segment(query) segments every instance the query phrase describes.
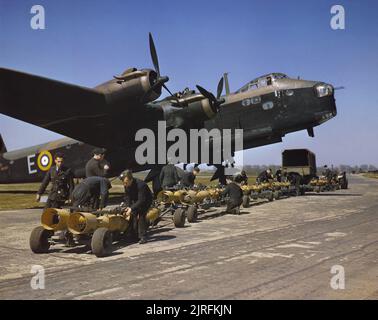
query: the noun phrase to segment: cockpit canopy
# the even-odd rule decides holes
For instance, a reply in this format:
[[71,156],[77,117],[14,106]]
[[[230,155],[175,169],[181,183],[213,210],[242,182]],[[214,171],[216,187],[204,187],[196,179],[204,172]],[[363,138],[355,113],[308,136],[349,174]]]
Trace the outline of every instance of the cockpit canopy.
[[247,91],[268,86],[273,84],[271,83],[279,79],[288,78],[286,74],[280,73],[272,73],[257,78],[251,81],[235,92],[238,93]]

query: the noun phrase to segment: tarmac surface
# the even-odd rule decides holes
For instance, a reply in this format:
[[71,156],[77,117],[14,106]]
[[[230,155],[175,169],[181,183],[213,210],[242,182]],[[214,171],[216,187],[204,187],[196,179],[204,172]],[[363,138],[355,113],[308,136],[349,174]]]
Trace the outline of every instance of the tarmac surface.
[[[85,248],[67,248],[61,245],[51,247],[49,254],[33,254],[29,248],[29,236],[32,229],[39,224],[41,210],[0,211],[0,299],[324,299],[378,299],[378,180],[351,175],[349,189],[282,199],[272,202],[262,202],[242,211],[241,215],[226,215],[219,212],[225,208],[217,208],[203,215],[197,223],[187,224],[185,228],[175,229],[171,222],[163,221],[158,229],[151,232],[150,241],[144,245],[121,243],[110,257],[97,258]],[[34,275],[31,271],[33,265],[43,266],[45,271],[45,289],[31,289],[31,282]],[[335,276],[342,276],[341,269],[345,272],[345,289],[334,289]],[[333,266],[337,273],[331,273]],[[340,286],[343,282],[335,281]]]

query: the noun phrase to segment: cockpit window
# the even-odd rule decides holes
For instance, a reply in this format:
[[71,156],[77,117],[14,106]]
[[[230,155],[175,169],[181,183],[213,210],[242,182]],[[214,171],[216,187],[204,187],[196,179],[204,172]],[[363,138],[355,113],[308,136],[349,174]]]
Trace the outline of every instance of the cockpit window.
[[265,75],[253,80],[246,85],[239,89],[236,93],[244,92],[247,91],[254,90],[258,88],[269,86],[276,80],[285,78],[289,78],[284,74],[280,73],[274,73],[266,75]]

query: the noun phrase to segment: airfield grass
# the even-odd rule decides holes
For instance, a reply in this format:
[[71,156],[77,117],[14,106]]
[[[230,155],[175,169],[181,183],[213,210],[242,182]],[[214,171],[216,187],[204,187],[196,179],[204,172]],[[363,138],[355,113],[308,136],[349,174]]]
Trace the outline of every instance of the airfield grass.
[[363,176],[369,178],[378,179],[378,173],[367,173],[363,174]]
[[[0,185],[0,210],[30,209],[39,208],[43,208],[44,204],[35,201],[35,197],[41,183],[29,183],[27,184],[18,184]],[[110,189],[110,202],[115,203],[119,203],[122,201],[124,189],[120,180],[115,178],[112,182],[112,189]],[[217,181],[209,182],[213,172],[201,172],[196,179],[196,184],[200,184],[208,186],[217,184]],[[146,173],[136,173],[135,176],[142,179],[146,176]],[[249,183],[253,183],[255,181],[255,177],[250,177]],[[152,189],[151,183],[149,183],[150,188]]]

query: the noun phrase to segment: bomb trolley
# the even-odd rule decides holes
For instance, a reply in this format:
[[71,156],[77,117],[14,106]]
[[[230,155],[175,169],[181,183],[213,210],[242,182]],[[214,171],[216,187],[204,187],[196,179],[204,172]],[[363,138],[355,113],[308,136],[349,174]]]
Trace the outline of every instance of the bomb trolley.
[[[41,217],[41,226],[36,227],[32,230],[29,241],[31,250],[35,253],[48,253],[51,245],[62,244],[72,247],[85,245],[91,247],[92,253],[99,257],[103,257],[109,255],[112,251],[114,241],[119,241],[122,236],[127,236],[132,229],[132,216],[125,216],[123,207],[116,207],[115,209],[90,212],[73,211],[68,209],[60,209],[48,208],[43,211]],[[154,225],[157,220],[160,216],[160,211],[156,208],[151,208],[147,213],[146,218],[149,225]]]

